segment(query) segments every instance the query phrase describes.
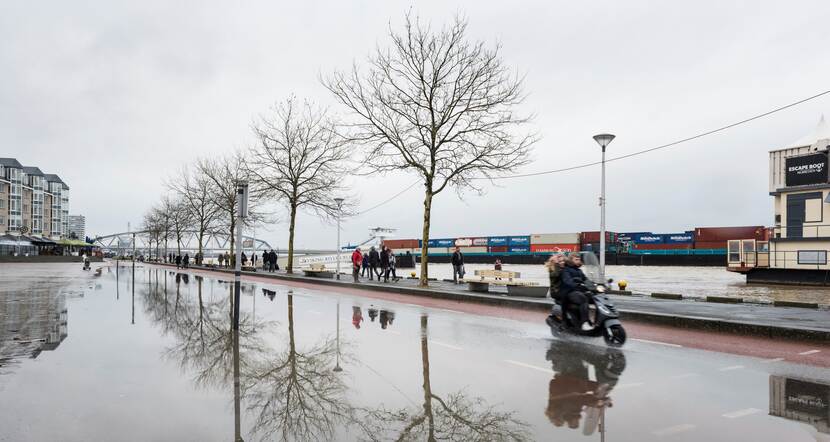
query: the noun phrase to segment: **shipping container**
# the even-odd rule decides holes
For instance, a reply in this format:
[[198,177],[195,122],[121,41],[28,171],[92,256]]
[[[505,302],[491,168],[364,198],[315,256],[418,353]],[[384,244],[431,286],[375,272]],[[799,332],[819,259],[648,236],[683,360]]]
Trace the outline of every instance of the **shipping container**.
[[505,246],[491,246],[489,247],[488,248],[490,253],[506,253],[509,247]]
[[470,238],[457,238],[454,243],[455,246],[463,247],[467,247],[472,245],[472,239]]
[[449,248],[445,247],[431,247],[427,250],[428,255],[433,255],[448,254],[450,253]]
[[460,247],[460,251],[464,254],[484,254],[488,253],[488,247],[484,246],[472,246],[468,247]]
[[[580,236],[580,243],[584,244],[598,242],[600,241],[600,231],[591,231],[589,232],[582,232]],[[616,242],[617,236],[615,232],[606,231],[606,243],[612,243]]]
[[617,236],[617,240],[620,242],[633,242],[634,238],[635,237],[639,235],[646,234],[651,234],[651,232],[627,232],[623,233],[619,233]]
[[530,246],[530,236],[509,236],[508,239],[508,246]]
[[529,246],[509,246],[508,248],[508,252],[511,253],[526,253],[530,252],[530,250]]
[[572,252],[579,251],[579,244],[531,244],[531,252],[546,253],[553,253]]
[[[586,243],[580,244],[580,250],[585,251],[591,251],[598,252],[600,249],[600,242],[594,242],[592,243]],[[616,244],[611,243],[606,243],[606,252],[610,252],[615,253],[618,249]]]
[[396,249],[392,249],[393,254],[398,255],[405,255],[407,252],[413,254],[420,254],[420,249],[412,248],[398,248]]
[[508,237],[507,237],[501,236],[503,237],[489,237],[488,240],[488,246],[507,246],[508,244]]
[[661,244],[664,242],[664,238],[662,234],[648,233],[643,234],[635,235],[632,242],[635,244]]
[[694,230],[695,242],[702,242],[725,241],[737,239],[752,239],[763,240],[765,235],[765,227],[761,226],[741,226],[737,227],[699,227]]
[[420,247],[419,240],[415,239],[385,239],[383,242],[384,245],[392,249],[401,249],[418,248]]
[[695,241],[694,246],[695,249],[719,249],[727,247],[727,241]]
[[656,244],[631,244],[631,250],[670,250],[687,249],[691,249],[693,244],[691,243],[660,243]]
[[431,247],[453,247],[455,244],[455,240],[456,239],[453,238],[449,239],[430,239],[428,242],[428,246]]
[[472,241],[472,245],[475,246],[488,246],[488,238],[484,237],[481,237],[477,238],[473,238]]
[[539,244],[579,244],[579,233],[549,233],[547,234],[532,234],[530,238],[530,245]]
[[674,244],[678,243],[689,244],[694,242],[694,232],[688,231],[689,232],[663,234],[663,243]]

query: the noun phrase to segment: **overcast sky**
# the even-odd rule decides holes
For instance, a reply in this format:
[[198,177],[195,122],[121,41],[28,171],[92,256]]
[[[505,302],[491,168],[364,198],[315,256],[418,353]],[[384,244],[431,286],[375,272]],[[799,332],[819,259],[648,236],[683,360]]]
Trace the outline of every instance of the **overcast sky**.
[[[501,45],[504,62],[525,75],[528,98],[520,110],[537,114],[531,128],[542,135],[526,172],[559,168],[599,160],[600,151],[591,136],[604,130],[617,134],[608,155],[624,154],[691,135],[762,112],[830,88],[830,48],[827,37],[830,9],[826,1],[802,2],[715,1],[679,2],[632,1],[620,2],[496,1],[254,2],[152,1],[126,2],[105,1],[1,2],[0,10],[0,154],[60,175],[71,188],[71,213],[86,214],[88,235],[122,232],[165,193],[163,181],[198,156],[215,155],[252,144],[251,119],[291,93],[343,111],[318,81],[318,76],[362,62],[376,44],[386,46],[388,24],[398,29],[408,8],[438,26],[460,12],[469,18],[469,38]],[[767,193],[768,153],[811,132],[822,113],[830,113],[830,98],[825,97],[767,118],[670,149],[608,164],[608,224],[610,230],[672,232],[703,226],[772,224],[772,205]],[[599,167],[572,172],[506,181],[460,199],[453,191],[440,194],[434,202],[431,237],[443,237],[599,230]],[[420,236],[423,189],[416,186],[388,204],[343,223],[343,242],[365,240],[369,226],[397,227],[399,238]],[[364,208],[385,200],[413,182],[417,176],[402,173],[361,179],[354,190]],[[298,222],[297,243],[301,248],[334,245],[336,229],[304,214]],[[287,243],[287,226],[278,224],[258,229],[257,235],[281,246]]]

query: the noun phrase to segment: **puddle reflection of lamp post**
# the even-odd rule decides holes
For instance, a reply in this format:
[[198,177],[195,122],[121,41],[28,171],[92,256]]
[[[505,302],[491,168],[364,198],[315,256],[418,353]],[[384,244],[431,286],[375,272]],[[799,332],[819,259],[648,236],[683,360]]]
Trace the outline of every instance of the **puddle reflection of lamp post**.
[[600,281],[605,281],[605,254],[606,244],[605,237],[606,233],[605,216],[606,201],[605,194],[605,153],[607,145],[615,138],[615,135],[605,133],[596,135],[593,138],[600,146],[602,150],[601,193],[600,201],[601,213],[600,247],[600,267],[599,272]]
[[337,211],[338,209],[337,218],[337,252],[336,275],[336,279],[339,280],[340,278],[340,266],[341,256],[340,233],[340,222],[342,214],[342,205],[345,198],[339,197],[333,199],[337,205]]
[[[340,347],[339,342],[340,330],[339,326],[340,318],[340,304],[338,300],[337,305],[337,317],[336,324],[337,322],[336,340],[336,365],[333,371],[338,372],[344,371],[343,370],[339,363],[340,357]],[[339,265],[339,260],[338,263]]]

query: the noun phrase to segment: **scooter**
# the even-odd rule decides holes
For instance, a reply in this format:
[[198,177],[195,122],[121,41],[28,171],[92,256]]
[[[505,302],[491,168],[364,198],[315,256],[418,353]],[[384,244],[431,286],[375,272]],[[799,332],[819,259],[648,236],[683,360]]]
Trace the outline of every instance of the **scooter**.
[[561,305],[557,300],[552,313],[546,321],[555,337],[559,337],[565,334],[592,337],[602,336],[607,345],[614,347],[621,347],[626,342],[626,333],[619,319],[619,314],[614,306],[605,295],[607,288],[604,284],[597,284],[587,278],[579,288],[588,299],[589,303],[589,317],[594,326],[591,330],[583,331],[580,326],[578,319],[578,306],[569,306],[564,313]]

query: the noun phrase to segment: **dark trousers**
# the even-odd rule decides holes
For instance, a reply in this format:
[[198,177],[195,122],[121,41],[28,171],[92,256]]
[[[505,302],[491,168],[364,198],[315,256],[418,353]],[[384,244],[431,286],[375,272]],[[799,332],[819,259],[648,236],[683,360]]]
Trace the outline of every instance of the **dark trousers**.
[[361,271],[361,268],[358,266],[353,266],[353,274],[354,282],[359,282],[359,275]]
[[396,270],[394,266],[390,266],[389,270],[388,268],[388,273],[390,273],[392,275],[393,279],[398,279],[397,275],[396,274]]
[[360,276],[365,277],[368,270],[369,269],[368,264],[362,266],[362,270],[360,272]]
[[585,295],[577,291],[573,291],[565,296],[565,302],[563,305],[563,312],[568,310],[569,306],[576,306],[579,312],[578,317],[579,323],[574,325],[579,326],[588,321],[589,315],[588,299]]
[[378,268],[377,265],[370,264],[369,267],[369,276],[370,280],[374,280],[374,277],[377,276],[379,281],[380,277],[380,273]]
[[458,282],[459,280],[463,280],[464,274],[463,268],[463,264],[459,265],[453,265],[453,280],[454,282]]

